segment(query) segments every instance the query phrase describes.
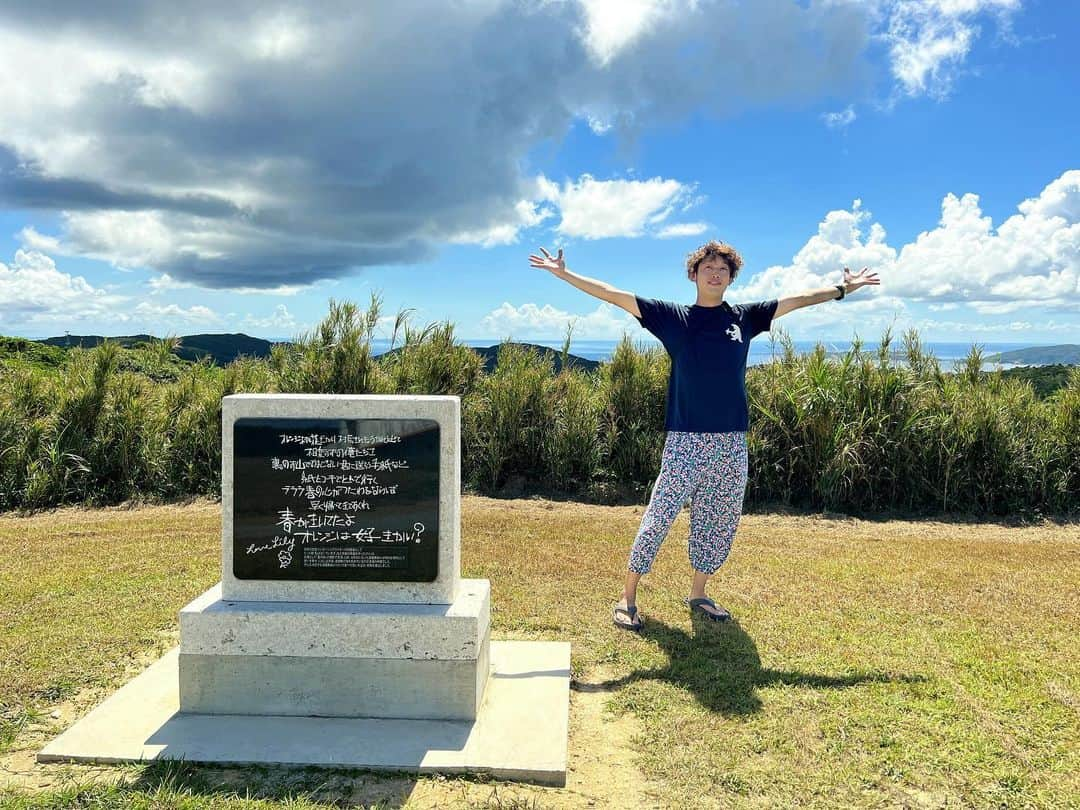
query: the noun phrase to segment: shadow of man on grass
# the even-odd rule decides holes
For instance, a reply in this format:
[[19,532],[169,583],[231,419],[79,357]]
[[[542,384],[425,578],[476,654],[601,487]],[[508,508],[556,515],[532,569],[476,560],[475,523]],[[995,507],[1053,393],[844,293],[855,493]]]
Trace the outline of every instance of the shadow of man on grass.
[[663,681],[688,691],[707,709],[727,715],[747,715],[760,711],[762,704],[756,690],[777,684],[814,689],[840,689],[873,682],[899,682],[908,683],[924,681],[925,676],[900,676],[877,672],[837,675],[820,674],[763,667],[755,643],[736,621],[717,623],[694,615],[692,633],[652,618],[641,633],[643,638],[658,645],[668,656],[670,662],[667,667],[636,671],[620,678],[594,683],[575,682],[572,688],[581,691],[612,691],[637,681],[650,680]]

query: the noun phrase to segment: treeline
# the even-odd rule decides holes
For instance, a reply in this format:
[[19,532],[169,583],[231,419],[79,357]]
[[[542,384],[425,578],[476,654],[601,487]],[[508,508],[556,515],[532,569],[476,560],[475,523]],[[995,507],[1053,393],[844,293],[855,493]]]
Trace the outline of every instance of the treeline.
[[1037,397],[1046,398],[1068,385],[1070,375],[1074,366],[1062,364],[1052,364],[1040,366],[1025,366],[1003,369],[1000,374],[1006,379],[1027,380],[1032,386]]
[[[466,489],[482,494],[562,493],[593,502],[643,502],[659,470],[669,359],[662,349],[637,346],[626,337],[594,374],[570,366],[555,374],[552,360],[520,346],[503,344],[495,370],[487,374],[478,354],[456,343],[449,322],[413,330],[404,311],[397,316],[393,340],[403,335],[402,350],[375,359],[370,345],[382,304],[374,294],[366,311],[351,302],[333,302],[320,325],[293,344],[275,346],[268,360],[241,358],[222,369],[206,361],[186,365],[175,358],[176,341],[167,339],[129,351],[107,342],[91,350],[71,349],[63,364],[11,363],[0,367],[0,510],[78,503],[102,505],[130,499],[220,494],[220,398],[242,392],[424,394],[450,394],[462,397],[462,471]],[[748,370],[747,385],[751,404],[749,508],[778,504],[859,513],[893,510],[918,513],[1067,514],[1080,507],[1080,369],[1072,369],[1062,388],[1041,400],[1028,382],[985,371],[976,349],[959,372],[946,375],[912,332],[903,337],[906,363],[895,364],[888,333],[873,353],[856,346],[838,360],[821,350],[800,357],[785,338],[780,359]]]

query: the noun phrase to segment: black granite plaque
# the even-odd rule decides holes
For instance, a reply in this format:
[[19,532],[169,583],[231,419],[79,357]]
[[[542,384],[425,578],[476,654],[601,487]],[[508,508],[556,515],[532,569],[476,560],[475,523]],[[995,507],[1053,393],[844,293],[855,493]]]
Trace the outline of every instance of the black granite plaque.
[[234,424],[233,493],[233,573],[238,579],[432,582],[438,575],[439,480],[440,448],[438,421],[427,419],[358,419],[240,418]]

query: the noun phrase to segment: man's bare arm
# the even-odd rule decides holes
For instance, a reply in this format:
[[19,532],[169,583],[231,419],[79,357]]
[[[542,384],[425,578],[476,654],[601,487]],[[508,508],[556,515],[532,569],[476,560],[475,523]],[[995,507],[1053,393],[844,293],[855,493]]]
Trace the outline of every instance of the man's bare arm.
[[562,279],[589,294],[620,307],[636,317],[640,318],[641,314],[634,294],[616,288],[605,282],[579,275],[566,268],[563,258],[563,252],[560,248],[557,257],[553,257],[542,247],[543,257],[530,255],[531,266],[547,270],[557,277]]
[[796,296],[792,296],[779,299],[777,308],[773,316],[774,319],[797,309],[831,300],[837,300],[853,292],[863,286],[880,284],[876,273],[868,273],[865,267],[857,274],[853,274],[846,266],[844,269],[843,296],[837,286],[828,287],[810,291]]
[[840,296],[839,291],[834,286],[806,292],[796,296],[792,296],[779,299],[777,308],[773,316],[774,319],[800,308],[817,304],[830,300],[838,300]]
[[634,294],[618,289],[607,283],[576,274],[568,269],[564,269],[560,272],[553,272],[556,276],[568,282],[574,286],[600,299],[616,305],[637,317],[641,317]]

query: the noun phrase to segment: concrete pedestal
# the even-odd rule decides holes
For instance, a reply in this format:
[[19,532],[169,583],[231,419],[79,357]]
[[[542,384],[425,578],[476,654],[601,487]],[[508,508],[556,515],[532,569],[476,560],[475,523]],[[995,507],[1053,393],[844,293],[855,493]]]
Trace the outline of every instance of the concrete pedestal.
[[475,719],[489,675],[490,586],[487,580],[461,580],[458,597],[451,605],[255,602],[222,600],[220,584],[202,595],[180,611],[179,698],[181,712],[214,714],[453,719]]

